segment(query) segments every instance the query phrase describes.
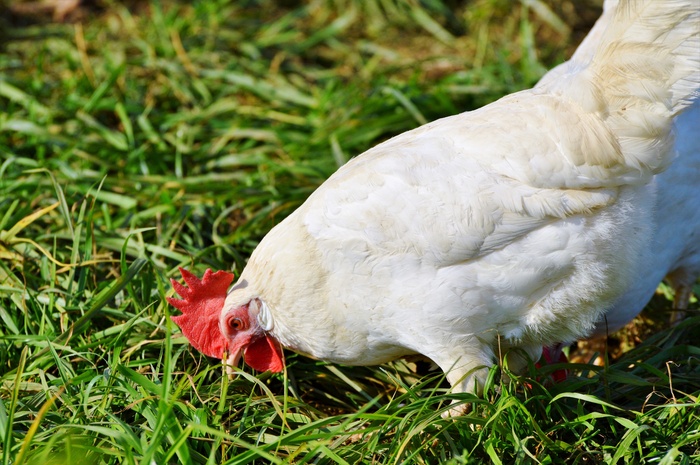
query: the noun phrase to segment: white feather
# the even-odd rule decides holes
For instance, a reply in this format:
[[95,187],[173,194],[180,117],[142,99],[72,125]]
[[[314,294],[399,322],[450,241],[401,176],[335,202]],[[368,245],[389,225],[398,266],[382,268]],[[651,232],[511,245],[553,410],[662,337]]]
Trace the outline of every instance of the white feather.
[[666,277],[676,292],[674,306],[678,309],[687,308],[690,290],[700,276],[700,138],[697,134],[700,124],[700,101],[676,119],[676,140],[674,148],[678,155],[668,170],[656,176],[656,186],[657,196],[656,207],[648,219],[655,229],[647,260],[637,270],[634,279],[626,291],[598,323],[590,337],[598,337],[611,333],[621,328],[639,314],[652,297],[660,281]]
[[[653,227],[653,235],[646,261],[637,269],[634,279],[624,293],[596,326],[590,337],[598,337],[618,330],[634,318],[648,303],[661,280],[667,277],[676,292],[675,307],[686,307],[690,289],[700,276],[700,138],[697,134],[700,123],[700,102],[696,101],[694,105],[675,119],[675,144],[669,154],[675,157],[670,168],[655,177],[656,204],[654,209],[646,218]],[[567,74],[574,74],[576,70],[590,61],[611,21],[618,2],[614,0],[605,0],[604,13],[577,49],[571,60],[558,66],[543,77],[537,87],[545,86]],[[685,89],[686,93],[691,94],[692,90]],[[696,40],[690,46],[698,45]],[[700,48],[695,52],[700,56]]]

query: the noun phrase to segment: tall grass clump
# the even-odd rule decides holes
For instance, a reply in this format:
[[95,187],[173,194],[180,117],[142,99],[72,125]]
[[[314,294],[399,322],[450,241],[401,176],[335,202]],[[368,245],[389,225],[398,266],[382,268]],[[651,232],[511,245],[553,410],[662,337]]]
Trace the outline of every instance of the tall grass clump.
[[[0,455],[3,464],[20,464],[475,463],[628,463],[691,464],[700,461],[698,316],[690,317],[676,328],[659,330],[620,357],[603,365],[569,364],[567,381],[553,385],[548,375],[560,366],[534,367],[522,378],[494,366],[483,396],[458,396],[473,407],[468,415],[445,421],[441,416],[453,398],[443,377],[421,362],[401,361],[377,367],[348,367],[326,364],[289,353],[284,374],[255,373],[246,368],[229,380],[220,365],[192,350],[173,323],[164,297],[173,295],[169,280],[182,265],[201,275],[206,268],[239,271],[262,236],[295,208],[340,165],[380,141],[434,119],[481,106],[507,93],[531,86],[546,69],[566,57],[597,15],[597,9],[578,1],[325,1],[87,1],[62,19],[28,14],[19,0],[6,0],[0,7]],[[669,309],[671,302],[659,296],[655,304]]]

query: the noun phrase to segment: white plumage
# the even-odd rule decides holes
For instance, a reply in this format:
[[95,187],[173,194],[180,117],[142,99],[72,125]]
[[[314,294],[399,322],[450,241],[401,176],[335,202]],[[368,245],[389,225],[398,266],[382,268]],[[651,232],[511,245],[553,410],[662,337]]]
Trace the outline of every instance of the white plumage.
[[623,327],[642,311],[652,297],[661,280],[666,279],[675,291],[674,308],[681,310],[674,313],[673,322],[678,322],[683,316],[682,310],[687,309],[692,288],[700,276],[700,135],[700,102],[696,104],[675,119],[677,157],[667,171],[656,176],[656,207],[649,219],[654,228],[648,259],[637,271],[629,289],[615,303],[596,326],[590,337],[604,336]]
[[[653,234],[646,259],[636,271],[635,276],[627,290],[605,314],[590,336],[597,337],[611,333],[621,328],[641,312],[653,295],[659,283],[665,278],[675,291],[674,307],[682,311],[687,308],[693,285],[700,276],[700,138],[697,133],[700,128],[700,101],[693,105],[674,120],[675,143],[669,155],[673,162],[668,169],[655,177],[656,200],[655,207],[647,219],[652,227]],[[538,86],[560,78],[564,74],[591,58],[602,39],[603,33],[613,19],[613,13],[618,4],[618,0],[605,0],[603,14],[577,49],[571,60],[556,67],[544,76]],[[673,317],[675,323],[682,317],[682,312],[676,312]]]
[[[537,359],[544,344],[585,336],[613,302],[628,288],[649,246],[651,234],[648,218],[654,204],[653,176],[668,166],[672,118],[691,102],[700,81],[699,31],[700,13],[691,1],[622,1],[588,59],[573,62],[555,79],[529,90],[510,95],[478,110],[444,118],[386,141],[347,163],[263,239],[224,302],[220,328],[235,361],[243,350],[251,366],[279,366],[260,362],[247,347],[262,338],[315,358],[351,365],[377,364],[417,352],[436,361],[457,393],[480,388],[486,368],[497,361],[497,353],[516,346]],[[508,362],[515,369],[524,362],[515,355]]]

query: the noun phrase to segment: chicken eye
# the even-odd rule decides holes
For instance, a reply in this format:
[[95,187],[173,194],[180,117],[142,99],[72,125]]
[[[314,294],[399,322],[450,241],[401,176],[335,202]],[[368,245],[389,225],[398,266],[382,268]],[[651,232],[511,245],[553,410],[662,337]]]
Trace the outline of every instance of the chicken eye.
[[240,331],[245,329],[245,325],[244,321],[239,318],[231,318],[228,323],[230,329],[236,331]]

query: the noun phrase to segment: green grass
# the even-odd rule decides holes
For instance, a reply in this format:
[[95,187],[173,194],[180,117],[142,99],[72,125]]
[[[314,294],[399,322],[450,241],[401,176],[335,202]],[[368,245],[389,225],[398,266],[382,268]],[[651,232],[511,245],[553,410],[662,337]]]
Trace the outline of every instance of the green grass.
[[402,360],[380,367],[352,368],[326,364],[290,354],[285,374],[243,372],[230,381],[219,365],[192,350],[171,321],[165,297],[173,294],[168,280],[181,265],[201,274],[207,267],[240,271],[260,238],[299,204],[343,162],[382,140],[436,118],[483,105],[507,93],[533,85],[546,68],[565,58],[597,12],[563,1],[550,3],[554,16],[500,1],[453,2],[394,0],[285,2],[200,0],[192,2],[96,2],[100,8],[82,10],[79,24],[58,24],[0,15],[0,450],[2,464],[329,463],[698,463],[700,456],[700,351],[697,316],[672,330],[662,330],[604,368],[572,364],[568,380],[556,385],[546,382],[549,366],[519,378],[495,367],[483,398],[461,397],[474,406],[471,413],[451,421],[440,418],[452,397],[442,376]]

